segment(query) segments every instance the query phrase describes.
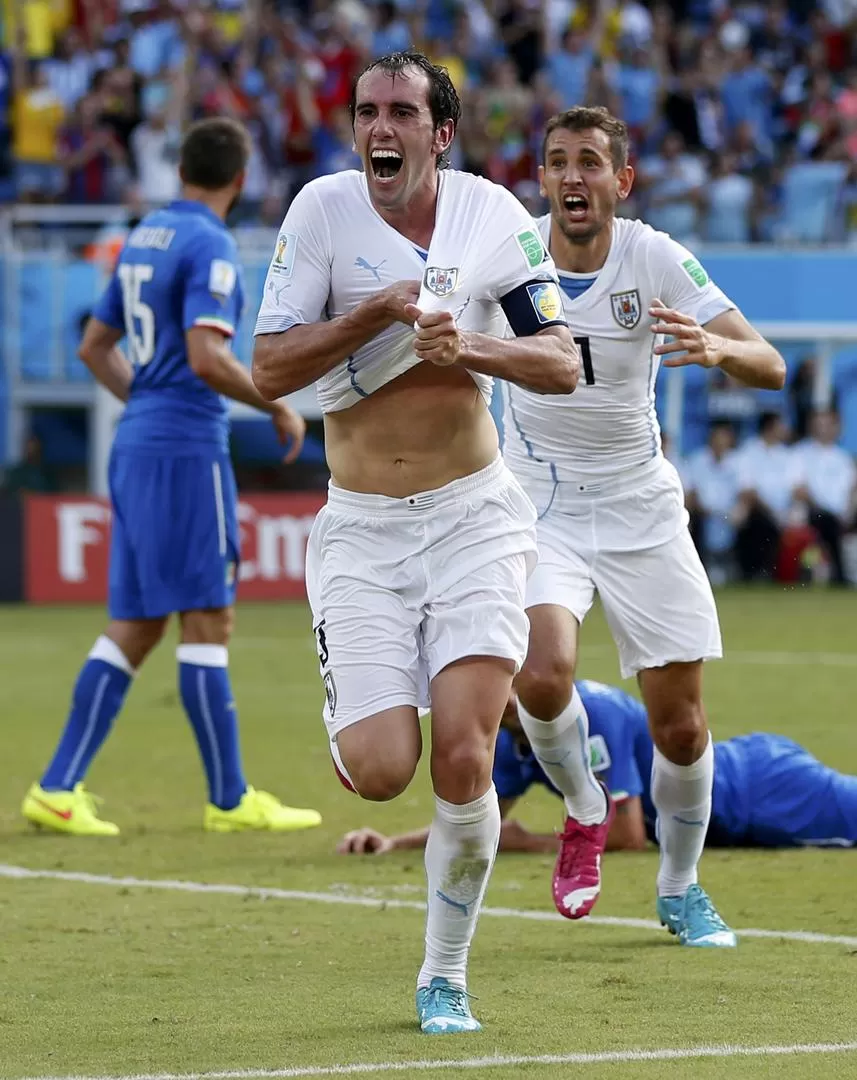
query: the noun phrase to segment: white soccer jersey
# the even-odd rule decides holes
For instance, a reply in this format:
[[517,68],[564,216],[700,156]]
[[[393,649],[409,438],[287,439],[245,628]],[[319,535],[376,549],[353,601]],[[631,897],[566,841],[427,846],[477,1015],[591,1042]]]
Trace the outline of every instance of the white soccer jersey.
[[[499,300],[519,286],[535,280],[556,281],[556,271],[530,216],[514,196],[500,186],[467,173],[446,169],[440,173],[436,223],[428,253],[422,251],[383,220],[372,204],[363,172],[347,171],[317,179],[301,189],[287,212],[268,273],[255,334],[279,333],[299,324],[309,324],[343,315],[382,289],[400,280],[422,280],[419,308],[454,312],[459,328],[504,337],[506,322]],[[413,350],[414,329],[396,322],[317,382],[318,400],[323,412],[341,411],[357,403],[420,362]],[[491,399],[492,378],[471,372],[486,401]]]
[[[701,325],[735,306],[711,280],[701,265],[684,246],[638,220],[616,219],[609,257],[587,290],[573,299],[563,291],[564,314],[581,352],[581,378],[572,395],[538,395],[510,384],[506,387],[504,457],[521,482],[598,480],[635,468],[661,453],[660,431],[655,408],[655,384],[660,358],[652,352],[658,340],[651,334],[649,308],[654,298],[697,319]],[[550,235],[549,214],[536,222],[547,247]]]

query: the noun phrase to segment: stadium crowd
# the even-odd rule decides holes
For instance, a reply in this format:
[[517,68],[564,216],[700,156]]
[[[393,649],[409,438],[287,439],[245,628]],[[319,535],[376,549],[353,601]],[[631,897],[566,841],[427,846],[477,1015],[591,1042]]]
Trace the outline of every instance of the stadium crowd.
[[2,195],[8,200],[156,204],[175,195],[175,162],[181,129],[187,119],[226,112],[243,120],[252,130],[254,148],[243,219],[277,223],[290,196],[309,178],[354,165],[347,101],[351,77],[367,57],[416,45],[447,67],[467,103],[453,163],[507,185],[530,207],[541,209],[535,178],[538,133],[546,117],[572,103],[605,104],[630,124],[639,179],[636,198],[625,208],[684,242],[823,241],[857,237],[857,5],[854,0],[774,0],[767,4],[721,0],[674,0],[646,5],[634,0],[336,0],[3,0],[0,106]]
[[840,432],[839,418],[835,409],[811,410],[795,432],[777,411],[763,412],[758,421],[758,434],[736,445],[736,429],[727,419],[712,422],[707,445],[685,459],[670,455],[681,476],[694,540],[712,579],[718,584],[737,577],[742,580],[827,581],[840,586],[857,581],[857,478],[857,463],[838,443]]

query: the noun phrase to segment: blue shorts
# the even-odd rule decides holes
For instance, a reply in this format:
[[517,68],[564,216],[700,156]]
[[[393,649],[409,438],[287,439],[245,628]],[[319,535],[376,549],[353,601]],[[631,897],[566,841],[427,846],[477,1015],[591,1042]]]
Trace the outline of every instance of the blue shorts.
[[113,510],[109,578],[109,610],[111,618],[126,620],[161,617],[176,612],[225,607],[234,603],[239,555],[236,486],[230,460],[226,454],[187,456],[148,455],[114,449],[109,463],[109,487]]

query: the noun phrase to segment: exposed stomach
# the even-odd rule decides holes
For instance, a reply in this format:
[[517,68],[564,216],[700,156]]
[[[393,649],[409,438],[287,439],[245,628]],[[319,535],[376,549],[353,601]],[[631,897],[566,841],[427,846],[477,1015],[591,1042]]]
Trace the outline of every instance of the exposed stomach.
[[350,408],[325,415],[325,439],[327,459],[334,484],[347,490],[399,498],[435,489],[488,466],[498,454],[499,444],[495,424],[472,377],[464,369],[421,363]]

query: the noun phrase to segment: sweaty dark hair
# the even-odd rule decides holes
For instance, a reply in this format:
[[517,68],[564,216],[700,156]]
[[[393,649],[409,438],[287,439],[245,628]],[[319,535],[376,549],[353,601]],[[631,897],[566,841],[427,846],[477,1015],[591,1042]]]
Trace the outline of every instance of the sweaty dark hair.
[[182,143],[180,155],[180,174],[184,183],[210,191],[215,191],[228,187],[246,167],[250,152],[250,141],[248,133],[238,121],[228,117],[214,117],[198,121],[189,128]]
[[[433,64],[424,53],[416,51],[404,51],[383,56],[373,60],[365,66],[354,81],[348,108],[353,126],[355,119],[357,86],[362,76],[372,71],[381,70],[392,78],[399,77],[408,78],[407,69],[416,69],[424,73],[428,80],[428,102],[435,130],[450,119],[457,129],[461,113],[461,101],[446,68]],[[446,167],[449,155],[447,151],[438,160],[438,168]]]
[[609,137],[611,159],[614,171],[617,172],[628,164],[629,144],[628,128],[624,121],[614,116],[604,107],[575,106],[550,118],[546,125],[542,148],[542,159],[544,163],[548,139],[551,133],[559,128],[577,133],[597,129],[602,131]]

